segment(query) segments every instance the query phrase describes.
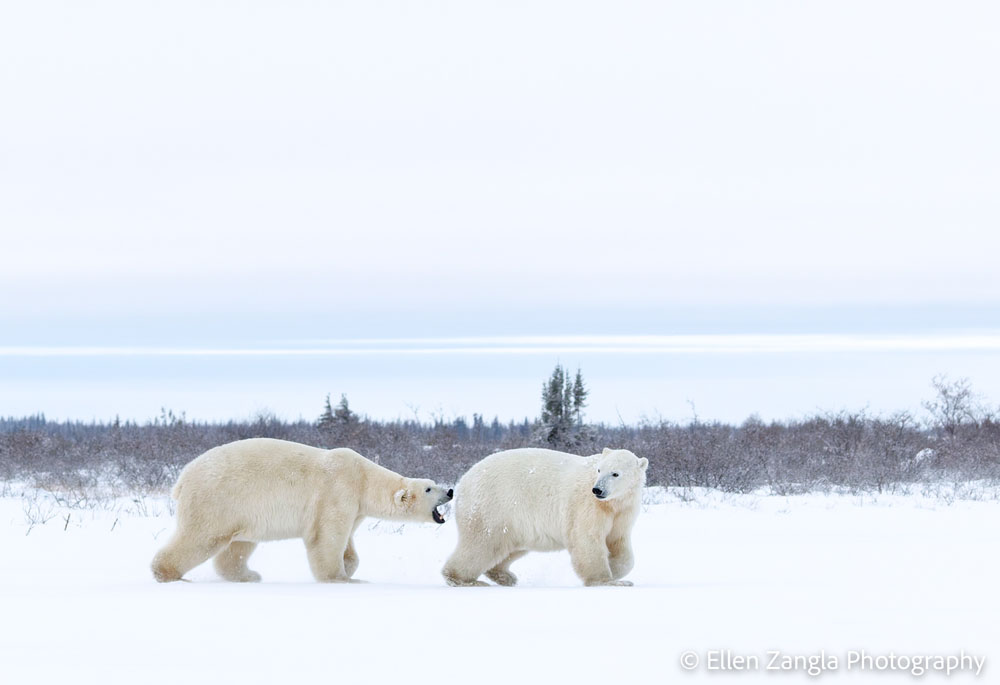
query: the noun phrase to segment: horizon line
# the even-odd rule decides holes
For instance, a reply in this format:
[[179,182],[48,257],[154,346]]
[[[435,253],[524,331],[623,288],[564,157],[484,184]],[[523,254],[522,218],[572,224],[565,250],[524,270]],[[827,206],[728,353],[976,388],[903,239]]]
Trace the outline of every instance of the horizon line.
[[1000,351],[1000,333],[990,333],[901,335],[837,334],[726,334],[514,336],[328,339],[299,340],[309,347],[295,347],[296,340],[285,341],[283,346],[258,347],[112,346],[64,346],[42,345],[0,346],[0,357],[185,356],[306,356],[469,355],[624,354],[714,354],[781,353]]

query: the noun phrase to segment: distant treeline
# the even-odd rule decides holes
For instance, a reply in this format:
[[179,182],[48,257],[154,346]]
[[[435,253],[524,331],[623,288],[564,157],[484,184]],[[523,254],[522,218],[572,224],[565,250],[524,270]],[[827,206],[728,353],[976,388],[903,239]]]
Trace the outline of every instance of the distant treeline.
[[605,446],[628,449],[650,459],[649,485],[703,486],[741,493],[768,486],[775,492],[790,493],[837,487],[861,491],[894,489],[908,483],[948,480],[958,482],[981,480],[1000,482],[1000,422],[994,412],[978,402],[966,381],[934,380],[935,399],[924,404],[928,414],[922,421],[905,412],[882,417],[862,411],[825,414],[784,422],[764,422],[752,416],[738,426],[695,419],[686,424],[658,421],[632,426],[578,424],[579,429],[558,435],[563,442],[553,442],[551,426],[541,420],[504,423],[474,415],[473,420],[379,421],[357,416],[343,399],[335,411],[329,403],[317,422],[286,422],[269,415],[224,423],[200,423],[166,411],[157,419],[144,424],[116,421],[108,423],[54,422],[38,417],[0,419],[0,479],[54,490],[65,489],[81,493],[101,489],[121,493],[166,491],[184,464],[211,447],[234,440],[255,437],[281,438],[319,446],[347,446],[397,472],[453,484],[471,465],[494,451],[533,445],[560,448],[580,454],[598,453]]

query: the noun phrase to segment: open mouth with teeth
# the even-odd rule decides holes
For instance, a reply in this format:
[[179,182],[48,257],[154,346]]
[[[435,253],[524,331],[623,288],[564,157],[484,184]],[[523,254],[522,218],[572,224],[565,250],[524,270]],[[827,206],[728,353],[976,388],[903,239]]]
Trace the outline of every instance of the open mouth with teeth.
[[437,506],[432,511],[432,517],[435,522],[439,524],[445,523],[445,519],[441,513],[439,512]]

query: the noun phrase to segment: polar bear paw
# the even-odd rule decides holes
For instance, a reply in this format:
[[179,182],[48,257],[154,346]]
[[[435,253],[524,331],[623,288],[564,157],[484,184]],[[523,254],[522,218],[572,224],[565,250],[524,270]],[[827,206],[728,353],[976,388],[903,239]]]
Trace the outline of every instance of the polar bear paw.
[[499,570],[490,570],[485,573],[486,577],[493,581],[498,585],[503,586],[514,586],[517,582],[517,577],[509,571]]

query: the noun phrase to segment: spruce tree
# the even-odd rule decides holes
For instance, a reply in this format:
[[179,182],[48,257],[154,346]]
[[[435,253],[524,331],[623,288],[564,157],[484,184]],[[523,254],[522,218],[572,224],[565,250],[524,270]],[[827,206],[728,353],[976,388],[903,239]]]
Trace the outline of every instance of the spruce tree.
[[334,409],[331,403],[329,394],[325,398],[324,409],[317,422],[318,428],[329,431],[339,427],[351,425],[357,422],[358,418],[356,414],[350,409],[346,394],[342,394],[340,400]]
[[542,422],[546,424],[558,424],[564,416],[564,390],[566,378],[561,365],[557,365],[548,381],[543,384],[542,399],[543,403],[542,414]]
[[569,377],[568,371],[563,370],[563,384],[564,388],[562,404],[563,420],[568,425],[573,422],[573,387]]
[[333,414],[336,423],[343,425],[347,425],[353,423],[357,420],[357,417],[351,409],[350,409],[346,394],[342,394],[341,399],[336,409]]
[[538,439],[556,448],[580,445],[592,431],[583,425],[583,411],[588,393],[582,377],[582,372],[578,369],[575,380],[571,380],[568,370],[557,364],[549,379],[543,384],[541,417],[538,428]]
[[334,413],[330,401],[330,394],[328,393],[325,400],[324,409],[317,421],[317,426],[321,429],[329,429],[334,425],[335,421]]
[[573,410],[577,424],[582,425],[582,410],[586,405],[586,399],[589,391],[586,388],[582,376],[581,370],[578,368],[573,385],[572,396],[573,394]]

